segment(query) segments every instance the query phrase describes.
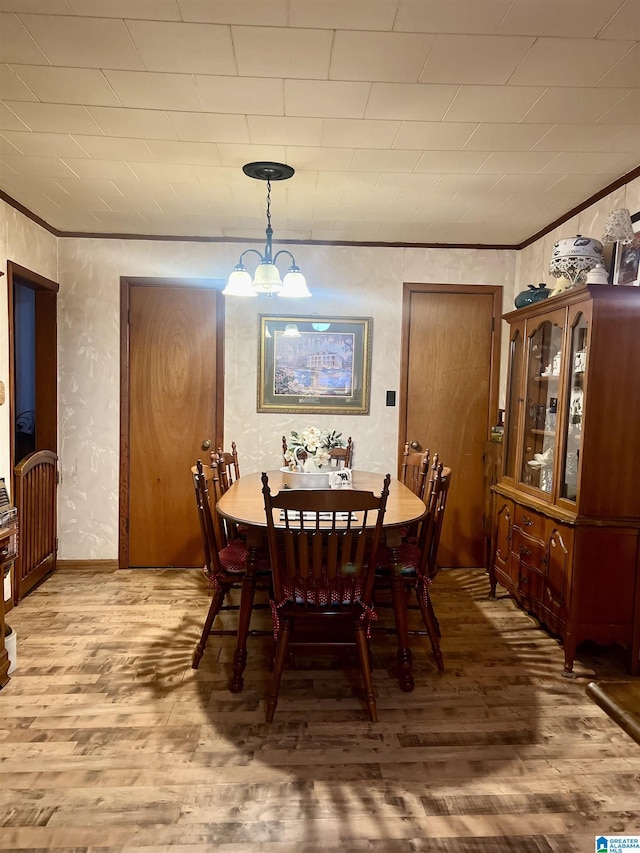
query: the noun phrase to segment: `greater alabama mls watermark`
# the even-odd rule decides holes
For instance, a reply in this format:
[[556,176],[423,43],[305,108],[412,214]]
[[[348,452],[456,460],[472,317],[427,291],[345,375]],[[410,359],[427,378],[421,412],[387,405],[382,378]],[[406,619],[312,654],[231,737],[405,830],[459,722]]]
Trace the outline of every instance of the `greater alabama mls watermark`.
[[622,835],[617,835],[613,836],[595,836],[595,853],[623,853],[623,851],[636,850],[640,850],[640,836]]

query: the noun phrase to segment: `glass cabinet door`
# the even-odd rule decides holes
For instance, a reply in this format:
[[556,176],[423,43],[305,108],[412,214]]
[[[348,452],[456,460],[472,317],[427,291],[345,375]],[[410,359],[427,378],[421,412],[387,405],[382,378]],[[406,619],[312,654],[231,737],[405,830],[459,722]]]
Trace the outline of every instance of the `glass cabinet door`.
[[553,487],[554,456],[556,444],[556,420],[558,416],[558,402],[560,395],[560,376],[562,368],[563,327],[550,318],[542,322],[529,336],[529,342],[524,401],[524,421],[521,478],[522,483],[547,494],[551,494]]
[[583,412],[584,380],[586,370],[588,335],[588,321],[583,312],[579,312],[575,318],[570,331],[570,349],[568,369],[568,393],[566,397],[566,409],[564,423],[564,456],[561,468],[560,497],[573,501],[577,500],[578,479]]
[[522,392],[522,378],[524,343],[523,329],[515,327],[510,344],[509,363],[509,372],[507,394],[506,424],[504,439],[504,476],[515,481],[516,469],[517,439],[520,396]]

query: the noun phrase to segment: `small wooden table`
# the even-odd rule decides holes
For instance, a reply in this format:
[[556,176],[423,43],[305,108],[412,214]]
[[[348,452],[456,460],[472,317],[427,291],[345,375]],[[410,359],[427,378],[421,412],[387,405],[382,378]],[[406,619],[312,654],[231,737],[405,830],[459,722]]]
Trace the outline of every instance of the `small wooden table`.
[[[257,472],[239,477],[220,500],[217,507],[221,516],[233,522],[247,526],[248,530],[247,543],[249,554],[247,562],[247,574],[249,578],[255,578],[258,550],[262,544],[267,526],[262,491],[261,473]],[[383,526],[386,543],[391,552],[392,564],[397,562],[401,539],[401,529],[422,518],[426,509],[423,501],[397,479],[391,478]],[[238,634],[238,641],[233,660],[233,671],[230,687],[231,692],[240,692],[243,686],[243,673],[247,659],[246,640]],[[398,649],[399,679],[401,688],[406,691],[413,690],[412,659],[410,648],[399,642]],[[367,471],[353,470],[353,489],[365,490],[379,494],[383,485],[384,475]],[[282,472],[276,469],[267,472],[271,492],[275,493],[284,488]],[[402,579],[397,575],[397,589],[393,593],[405,595]],[[276,517],[275,526],[284,528],[284,524]],[[398,630],[398,637],[408,632]],[[375,518],[371,519],[371,526],[375,526]]]

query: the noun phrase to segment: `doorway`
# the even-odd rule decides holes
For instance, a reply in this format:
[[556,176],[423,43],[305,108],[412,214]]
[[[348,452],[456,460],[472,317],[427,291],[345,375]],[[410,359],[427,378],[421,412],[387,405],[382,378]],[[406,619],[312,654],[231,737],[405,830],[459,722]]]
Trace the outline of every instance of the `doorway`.
[[403,331],[400,397],[399,454],[401,460],[405,442],[414,442],[420,448],[438,452],[441,462],[452,469],[451,484],[439,548],[439,564],[448,567],[483,567],[485,560],[485,537],[483,521],[485,509],[485,478],[483,455],[492,424],[497,421],[502,288],[498,286],[421,284],[406,283],[403,295]]
[[125,278],[121,280],[121,407],[119,564],[120,568],[201,567],[204,560],[190,469],[198,458],[208,463],[210,451],[222,445],[224,416],[224,304],[219,281],[203,280]]
[[13,262],[7,261],[9,322],[10,434],[10,450],[12,465],[11,495],[18,512],[20,545],[12,576],[13,602],[17,602],[56,567],[57,540],[56,521],[57,474],[57,300],[58,284]]

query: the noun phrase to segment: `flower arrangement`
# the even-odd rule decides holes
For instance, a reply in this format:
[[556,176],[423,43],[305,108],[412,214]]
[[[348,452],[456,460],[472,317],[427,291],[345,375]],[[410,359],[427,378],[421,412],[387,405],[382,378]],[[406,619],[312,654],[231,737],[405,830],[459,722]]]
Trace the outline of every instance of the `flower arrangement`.
[[287,448],[285,459],[292,470],[302,468],[306,470],[317,470],[329,465],[331,450],[336,447],[345,447],[341,432],[324,430],[313,426],[309,426],[301,431],[292,431],[287,441]]

